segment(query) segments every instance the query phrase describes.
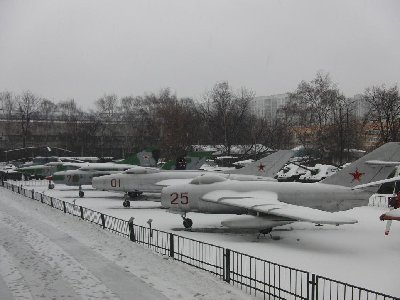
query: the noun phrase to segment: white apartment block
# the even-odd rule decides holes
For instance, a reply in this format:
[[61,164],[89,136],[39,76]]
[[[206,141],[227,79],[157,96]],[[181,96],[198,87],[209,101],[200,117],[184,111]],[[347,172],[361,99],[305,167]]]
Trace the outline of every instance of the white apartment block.
[[350,100],[353,104],[354,108],[354,112],[357,118],[361,119],[369,112],[370,108],[370,107],[369,103],[364,100],[363,95],[359,94],[357,94],[351,98],[350,99]]
[[275,118],[277,113],[278,109],[285,105],[289,100],[289,93],[283,93],[285,94],[280,94],[268,96],[262,96],[256,97],[252,100],[251,105],[252,110],[253,114],[260,118],[265,118],[270,119]]

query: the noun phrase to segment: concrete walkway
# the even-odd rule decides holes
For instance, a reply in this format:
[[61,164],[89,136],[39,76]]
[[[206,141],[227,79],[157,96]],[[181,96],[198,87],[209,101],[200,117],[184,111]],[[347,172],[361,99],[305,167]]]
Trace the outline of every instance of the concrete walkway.
[[156,254],[133,243],[128,240],[101,229],[97,226],[68,215],[32,200],[0,188],[0,300],[11,299],[177,299],[248,299],[249,296],[207,273],[193,269]]

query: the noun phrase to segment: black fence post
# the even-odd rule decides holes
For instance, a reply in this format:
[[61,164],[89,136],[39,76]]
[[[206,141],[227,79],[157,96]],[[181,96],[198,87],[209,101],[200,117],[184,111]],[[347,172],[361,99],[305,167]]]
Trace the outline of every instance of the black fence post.
[[81,217],[84,221],[84,215],[83,208],[81,205],[80,208]]
[[105,218],[104,214],[101,214],[100,218],[101,216],[102,226],[104,230],[105,228]]
[[35,199],[34,194],[34,189],[30,192],[32,192],[32,199]]
[[174,258],[174,234],[170,233],[169,232],[170,244],[170,249],[169,249],[170,251],[169,256],[173,258]]
[[136,238],[135,236],[133,222],[134,219],[135,218],[131,217],[128,222],[129,234],[130,241],[135,242],[136,242]]
[[66,205],[64,200],[63,202],[63,208],[65,214],[66,212]]
[[310,283],[309,281],[309,285],[311,285],[311,300],[317,300],[318,298],[318,287],[317,276],[314,274],[312,274],[312,277]]
[[51,207],[55,207],[53,205],[53,199],[54,198],[50,197],[50,203]]
[[225,282],[230,283],[230,254],[231,250],[229,249],[225,249],[224,262],[225,260],[224,277],[224,281],[227,281]]
[[40,194],[41,200],[40,198],[42,204],[43,202],[43,194],[42,193]]
[[14,193],[14,185],[12,185],[12,190]]

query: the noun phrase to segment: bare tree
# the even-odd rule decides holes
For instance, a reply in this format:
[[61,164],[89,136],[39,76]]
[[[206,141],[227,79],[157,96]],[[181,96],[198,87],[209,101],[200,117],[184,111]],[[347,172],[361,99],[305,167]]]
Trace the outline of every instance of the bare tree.
[[60,115],[60,117],[63,122],[65,127],[61,134],[61,138],[64,148],[77,150],[76,147],[80,141],[79,128],[80,124],[80,120],[82,120],[83,112],[78,108],[74,99],[63,101],[58,104],[58,108]]
[[15,97],[13,93],[8,91],[5,91],[1,93],[0,94],[1,107],[2,117],[5,123],[4,132],[5,133],[1,133],[5,136],[7,142],[6,142],[9,147],[11,147],[15,146],[13,143],[13,139],[10,139],[10,135],[15,131],[13,128],[13,121],[14,115],[16,108],[16,102]]
[[22,138],[22,147],[25,148],[33,116],[37,113],[41,102],[40,98],[29,91],[25,91],[21,96],[17,98],[18,113],[20,122]]
[[371,108],[370,120],[374,123],[378,125],[380,132],[380,139],[379,143],[385,143],[391,141],[399,141],[400,117],[400,99],[397,85],[388,88],[384,85],[380,86],[381,87],[375,86],[366,89],[363,96],[366,101],[370,104]]
[[42,122],[41,124],[43,128],[42,127],[42,131],[44,134],[44,139],[43,141],[46,145],[48,142],[49,133],[52,133],[49,129],[53,124],[56,116],[55,116],[57,109],[57,105],[53,102],[52,101],[47,99],[43,99],[40,104],[39,109],[39,116]]
[[182,99],[177,99],[175,95],[174,95],[168,99],[164,99],[159,105],[158,112],[159,119],[162,120],[162,133],[160,137],[160,147],[164,150],[163,155],[168,158],[175,158],[184,154],[194,142],[196,138],[195,134],[198,121],[196,110],[193,100],[188,98]]
[[106,94],[95,102],[96,107],[96,111],[98,118],[101,122],[100,130],[100,134],[101,142],[100,140],[101,150],[101,155],[104,156],[107,152],[107,155],[114,155],[113,151],[116,137],[116,126],[114,126],[119,120],[119,102],[118,97],[114,94]]
[[327,127],[327,133],[330,137],[331,143],[325,147],[331,152],[331,158],[339,164],[342,165],[345,161],[349,161],[350,157],[350,149],[355,148],[357,149],[361,147],[362,143],[362,134],[365,124],[362,120],[358,119],[354,113],[354,104],[350,99],[346,98],[341,94],[331,106],[331,125]]
[[298,86],[295,92],[290,95],[290,101],[288,106],[292,106],[290,110],[296,115],[297,134],[297,138],[302,142],[304,147],[308,148],[312,147],[314,154],[321,159],[329,150],[332,140],[328,130],[332,122],[332,110],[335,106],[342,96],[339,90],[330,78],[329,74],[318,72],[315,78],[309,82],[302,81]]
[[204,104],[202,106],[202,112],[207,123],[209,131],[213,141],[225,145],[226,153],[230,154],[232,145],[246,143],[251,143],[251,132],[252,128],[251,117],[250,103],[254,96],[253,92],[245,88],[235,93],[229,85],[228,82],[217,83],[206,95]]

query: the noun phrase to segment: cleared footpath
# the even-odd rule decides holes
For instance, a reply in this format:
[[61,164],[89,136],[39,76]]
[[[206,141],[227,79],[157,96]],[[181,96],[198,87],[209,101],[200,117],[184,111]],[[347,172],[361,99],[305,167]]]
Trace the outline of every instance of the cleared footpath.
[[247,299],[251,297],[207,273],[175,262],[168,258],[153,253],[127,240],[100,229],[96,226],[64,214],[5,189],[0,189],[0,299],[179,299]]

